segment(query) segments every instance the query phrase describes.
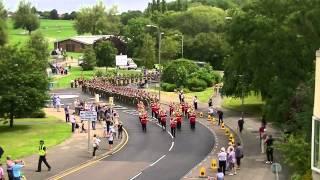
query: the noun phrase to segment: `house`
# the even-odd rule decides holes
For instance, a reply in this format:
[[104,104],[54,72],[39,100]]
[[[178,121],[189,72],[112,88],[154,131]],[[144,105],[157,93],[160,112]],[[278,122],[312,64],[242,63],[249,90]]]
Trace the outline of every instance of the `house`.
[[86,48],[92,46],[94,47],[98,42],[105,41],[111,41],[116,49],[118,50],[118,54],[127,54],[127,47],[126,43],[123,39],[123,38],[119,36],[109,35],[85,35],[81,36],[77,36],[70,38],[54,42],[54,48],[56,49],[58,48],[64,50],[68,52],[81,52]]

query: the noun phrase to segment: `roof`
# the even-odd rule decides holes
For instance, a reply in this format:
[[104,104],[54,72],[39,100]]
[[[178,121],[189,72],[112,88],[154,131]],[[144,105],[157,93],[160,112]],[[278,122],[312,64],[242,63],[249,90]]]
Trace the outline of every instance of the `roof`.
[[[84,35],[80,36],[77,36],[70,38],[54,42],[56,43],[57,42],[61,42],[67,40],[71,40],[84,44],[89,45],[93,45],[96,41],[101,39],[104,38],[108,39],[108,38],[112,37],[116,37],[118,36],[110,35]],[[117,37],[122,41],[123,41],[121,37]]]

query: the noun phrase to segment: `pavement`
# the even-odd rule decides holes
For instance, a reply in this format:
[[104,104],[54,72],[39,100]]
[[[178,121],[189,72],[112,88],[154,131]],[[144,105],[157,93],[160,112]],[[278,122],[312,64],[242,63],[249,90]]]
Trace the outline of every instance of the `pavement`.
[[[37,154],[32,155],[22,159],[26,164],[22,171],[28,180],[41,180],[50,178],[54,179],[54,176],[62,172],[67,173],[73,169],[78,168],[92,161],[96,161],[92,157],[92,150],[88,151],[88,133],[75,132],[71,137],[62,143],[56,146],[51,148],[49,146],[47,153],[47,160],[51,167],[51,171],[47,171],[47,167],[42,163],[42,172],[34,172],[37,168],[38,158],[39,158]],[[109,150],[106,138],[101,138],[101,142],[99,150],[97,150],[96,154],[97,158],[105,157],[122,147],[126,143],[127,137],[126,133],[123,133],[124,137],[121,139],[115,138],[114,143],[114,147],[112,151]],[[64,111],[58,112],[52,108],[46,108],[45,111],[47,115],[56,117],[63,120],[64,118]],[[97,123],[96,130],[91,130],[91,139],[94,133],[95,134],[100,137],[103,137],[103,127],[101,123]],[[37,152],[38,145],[35,145],[35,152]],[[92,149],[92,140],[89,147]],[[80,122],[79,117],[77,117],[77,121]],[[70,132],[71,130],[71,124],[70,126]],[[87,131],[88,129],[87,125],[86,127]]]
[[[261,125],[260,117],[246,116],[244,118],[245,122],[243,131],[241,135],[237,129],[237,120],[241,117],[241,113],[237,112],[221,107],[223,100],[221,96],[215,96],[213,100],[213,105],[224,112],[224,124],[236,135],[236,142],[240,142],[242,144],[244,152],[244,157],[241,162],[241,170],[237,170],[237,175],[224,177],[227,180],[244,180],[248,179],[261,180],[271,180],[276,178],[271,169],[271,165],[265,164],[266,160],[266,154],[262,154],[261,151],[259,139],[259,129]],[[216,170],[211,169],[211,163],[213,159],[217,160],[217,154],[222,147],[228,148],[228,140],[224,130],[222,130],[217,124],[207,120],[207,118],[197,118],[198,121],[210,129],[215,136],[216,140],[215,146],[211,153],[202,161],[185,175],[182,179],[204,179],[199,177],[200,173],[200,168],[205,168],[206,172],[206,177],[214,177],[216,173]],[[289,179],[288,172],[288,168],[283,165],[280,155],[275,150],[274,155],[274,162],[281,163],[283,170],[279,175],[279,179]],[[267,129],[268,134],[272,134],[274,138],[281,137],[281,133],[269,123]],[[169,101],[177,102],[179,101],[178,96],[174,97],[173,98],[171,93],[170,96],[162,95],[162,104],[169,104],[170,102],[165,100],[171,99]],[[208,110],[208,105],[204,103],[198,103],[198,111],[207,114]]]

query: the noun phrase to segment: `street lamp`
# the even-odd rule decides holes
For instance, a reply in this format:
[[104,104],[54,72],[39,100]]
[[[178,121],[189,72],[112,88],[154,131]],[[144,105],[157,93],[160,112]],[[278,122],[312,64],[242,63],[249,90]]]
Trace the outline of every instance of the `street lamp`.
[[184,50],[183,52],[184,48],[183,50],[184,44],[184,38],[183,34],[175,34],[175,36],[181,36],[181,55],[183,59],[183,54]]
[[160,32],[160,27],[155,25],[148,24],[147,26],[146,24],[146,27],[150,27],[155,28],[157,29],[158,37],[159,37],[158,48],[158,56],[159,72],[159,103],[160,101],[161,84],[161,38],[164,33],[162,32]]

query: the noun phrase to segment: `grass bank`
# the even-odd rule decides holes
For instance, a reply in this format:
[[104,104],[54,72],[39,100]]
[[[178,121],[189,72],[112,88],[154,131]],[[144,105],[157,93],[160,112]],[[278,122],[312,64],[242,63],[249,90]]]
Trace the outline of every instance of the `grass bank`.
[[71,136],[70,128],[67,124],[60,120],[55,117],[50,116],[46,118],[32,119],[34,118],[15,119],[14,128],[10,128],[6,123],[6,125],[0,124],[0,144],[3,148],[5,152],[3,156],[4,158],[8,155],[15,159],[24,157],[32,154],[37,153],[37,148],[39,144],[39,140],[43,139],[45,142],[47,147],[51,147],[60,143]]
[[248,113],[254,115],[261,115],[262,113],[262,109],[264,105],[264,103],[260,95],[256,95],[253,93],[252,92],[249,96],[244,98],[244,103],[242,107],[242,103],[241,98],[225,97],[224,96],[223,103],[223,107],[237,111],[242,112]]

